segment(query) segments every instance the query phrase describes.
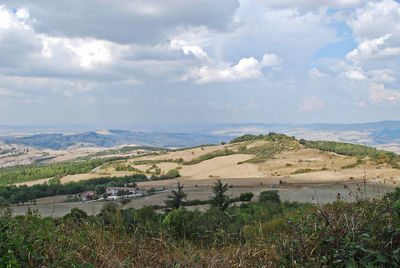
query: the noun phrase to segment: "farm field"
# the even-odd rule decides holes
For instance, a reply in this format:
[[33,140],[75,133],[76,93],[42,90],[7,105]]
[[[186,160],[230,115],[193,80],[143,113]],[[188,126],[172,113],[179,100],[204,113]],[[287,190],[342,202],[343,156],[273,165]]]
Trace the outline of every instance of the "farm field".
[[[254,194],[254,200],[257,200],[262,191],[277,190],[282,201],[291,201],[323,204],[336,201],[338,192],[340,194],[341,200],[351,202],[355,201],[357,197],[377,198],[382,197],[385,193],[393,191],[398,185],[397,183],[389,182],[382,183],[378,182],[372,182],[364,185],[363,182],[346,184],[344,183],[320,184],[300,184],[283,187],[270,187],[275,185],[257,185],[258,180],[249,180],[254,184],[244,185],[240,185],[240,181],[236,179],[227,179],[222,181],[235,187],[229,189],[227,193],[232,197],[238,197],[241,193],[250,192]],[[36,205],[24,205],[12,206],[13,215],[25,215],[28,209],[37,210],[41,216],[61,217],[69,213],[72,208],[78,208],[83,210],[89,215],[97,215],[101,210],[106,201],[66,203],[62,202],[68,197],[64,195],[37,199]],[[121,209],[127,209],[129,208],[140,209],[146,206],[162,206],[172,192],[170,191],[176,187],[176,182],[168,181],[168,183],[160,183],[154,186],[169,187],[164,191],[156,194],[134,199],[129,203],[124,205],[118,203]],[[202,180],[202,185],[197,187],[192,184],[197,181],[183,182],[186,195],[188,200],[208,200],[212,193],[212,187],[216,180]],[[197,209],[208,208],[209,205],[187,207],[190,209]],[[149,185],[144,182],[139,185]],[[344,185],[348,186],[347,190]]]

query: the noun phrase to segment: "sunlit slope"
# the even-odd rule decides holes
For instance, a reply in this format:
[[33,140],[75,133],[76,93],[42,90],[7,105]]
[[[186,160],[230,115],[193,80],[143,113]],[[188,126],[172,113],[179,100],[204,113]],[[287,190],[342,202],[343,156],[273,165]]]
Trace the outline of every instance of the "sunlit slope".
[[232,178],[279,178],[286,181],[329,181],[384,178],[393,179],[400,176],[399,163],[399,156],[394,153],[379,150],[366,146],[334,142],[319,142],[300,140],[280,134],[269,133],[271,134],[257,136],[245,135],[235,139],[229,144],[217,146],[207,146],[175,152],[171,152],[160,155],[122,161],[109,164],[105,171],[114,174],[115,170],[122,166],[129,166],[150,175],[156,175],[165,173],[172,169],[177,169],[183,179]]

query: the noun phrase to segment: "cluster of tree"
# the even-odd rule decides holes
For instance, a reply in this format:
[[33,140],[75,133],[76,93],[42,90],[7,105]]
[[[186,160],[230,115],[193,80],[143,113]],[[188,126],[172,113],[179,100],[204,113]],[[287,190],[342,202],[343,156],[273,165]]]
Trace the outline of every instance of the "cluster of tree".
[[35,165],[29,165],[19,166],[0,168],[0,185],[4,185],[13,183],[30,181],[47,178],[54,177],[61,177],[67,175],[86,173],[99,166],[105,163],[121,159],[115,157],[113,158],[101,158],[78,162],[64,162],[51,164]]
[[352,156],[364,157],[368,156],[372,160],[379,164],[388,163],[397,166],[397,162],[400,160],[400,156],[394,152],[390,152],[370,147],[365,145],[361,145],[348,143],[328,141],[310,141],[302,139],[301,138],[300,143],[304,145],[305,147],[310,148],[318,149],[324,151],[332,152],[343,155]]
[[[226,210],[230,204],[237,202],[250,202],[254,195],[253,193],[249,192],[245,193],[241,193],[239,197],[235,198],[231,198],[227,193],[228,189],[228,184],[223,184],[221,180],[217,180],[212,189],[214,195],[208,200],[187,200],[187,195],[183,189],[185,187],[178,182],[177,186],[177,190],[172,190],[170,195],[168,197],[169,199],[165,201],[166,207],[173,209],[178,209],[184,206],[200,205],[209,204],[213,207],[220,209],[222,211]],[[270,193],[275,194],[279,200],[279,195],[274,191],[266,191],[261,193],[261,195]]]
[[122,148],[116,149],[111,149],[105,150],[91,154],[89,157],[96,157],[108,155],[117,154],[125,154],[130,153],[137,150],[144,150],[150,152],[155,152],[168,151],[170,150],[161,147],[149,146],[123,146]]
[[180,177],[180,174],[178,170],[176,169],[170,169],[166,174],[158,176],[152,175],[150,178],[150,180],[164,180],[176,178]]
[[142,171],[130,165],[126,165],[120,164],[115,167],[115,171],[128,171],[133,172],[142,173]]
[[30,186],[23,185],[18,187],[13,185],[9,186],[0,186],[0,197],[3,197],[0,201],[11,203],[24,203],[32,201],[38,198],[59,195],[67,195],[78,194],[83,192],[96,190],[100,194],[105,193],[105,186],[123,186],[127,185],[134,186],[136,182],[147,181],[147,177],[145,175],[138,174],[122,177],[107,177],[97,178],[75,182],[70,182],[65,184],[53,183],[47,183]]
[[226,156],[230,155],[235,154],[235,152],[227,148],[223,149],[225,150],[219,150],[204,154],[194,159],[189,161],[183,162],[183,165],[192,165],[197,164],[203,161],[212,159],[216,157]]
[[263,140],[270,141],[274,141],[291,140],[295,140],[295,138],[294,137],[290,137],[284,134],[279,134],[272,132],[270,132],[266,135],[260,134],[258,135],[246,134],[233,139],[233,140],[230,141],[231,144],[236,143],[247,141]]

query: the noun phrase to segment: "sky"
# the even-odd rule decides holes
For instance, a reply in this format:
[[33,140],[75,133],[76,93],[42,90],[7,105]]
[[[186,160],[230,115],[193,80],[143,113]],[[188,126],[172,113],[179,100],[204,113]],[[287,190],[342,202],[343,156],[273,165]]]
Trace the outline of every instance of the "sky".
[[239,123],[351,123],[400,119],[400,2],[393,0],[370,1],[362,0],[114,0],[34,0],[0,0],[0,125],[94,125],[106,128],[140,124],[166,125],[170,124]]

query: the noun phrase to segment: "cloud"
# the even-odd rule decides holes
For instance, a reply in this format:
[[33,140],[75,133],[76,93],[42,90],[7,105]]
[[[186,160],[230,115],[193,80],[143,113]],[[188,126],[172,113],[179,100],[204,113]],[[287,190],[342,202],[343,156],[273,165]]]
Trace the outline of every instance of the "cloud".
[[363,7],[356,9],[354,17],[348,21],[349,26],[351,27],[354,35],[360,41],[378,39],[388,34],[392,34],[399,33],[400,29],[400,3],[396,1],[392,0],[384,0],[380,1],[370,1]]
[[276,66],[281,64],[281,60],[279,59],[277,55],[273,54],[264,54],[263,58],[260,65],[268,67],[271,66]]
[[236,65],[232,65],[224,64],[224,66],[204,66],[200,68],[196,68],[189,76],[195,79],[197,83],[225,82],[234,82],[253,79],[261,79],[265,77],[264,73],[262,71],[263,66],[274,66],[279,64],[279,60],[277,56],[273,54],[265,54],[260,62],[253,57],[246,58],[242,58]]
[[386,42],[391,36],[390,34],[386,34],[385,36],[378,38],[361,42],[358,47],[347,54],[346,58],[356,63],[358,63],[364,60],[385,59],[393,59],[400,56],[400,47],[390,47],[384,46]]
[[180,50],[182,50],[185,55],[191,54],[200,59],[208,59],[208,55],[207,54],[199,45],[191,44],[183,40],[175,39],[174,39],[170,41],[170,45],[171,49]]
[[316,111],[323,109],[324,105],[324,103],[319,99],[315,96],[312,96],[305,98],[301,104],[299,106],[299,111],[303,112]]
[[322,72],[317,68],[311,68],[313,69],[309,70],[309,76],[312,78],[316,78],[318,79],[327,77],[327,74],[326,74]]
[[393,102],[391,103],[400,101],[400,92],[392,89],[389,89],[385,88],[384,84],[371,83],[369,91],[369,99],[372,103]]
[[265,5],[274,8],[315,8],[315,9],[323,7],[338,8],[350,8],[359,6],[368,1],[369,0],[273,0],[263,1],[259,0]]
[[347,54],[346,58],[356,64],[372,64],[374,63],[382,65],[386,64],[392,61],[397,61],[400,57],[400,3],[393,0],[384,0],[382,1],[371,1],[363,7],[356,9],[354,16],[347,21],[347,22],[351,29],[355,38],[358,43],[357,47]]
[[355,69],[350,69],[349,71],[345,72],[346,77],[353,80],[362,80],[366,79],[366,77],[363,73],[362,71]]
[[41,0],[30,1],[26,0],[6,0],[2,2],[11,7],[24,6],[35,20],[34,27],[37,32],[46,34],[71,38],[91,38],[111,41],[117,43],[128,43],[155,44],[161,42],[169,32],[174,31],[177,26],[198,26],[203,25],[210,28],[222,31],[226,30],[232,22],[233,14],[239,5],[237,0],[220,0],[216,2],[211,0],[172,0],[168,1],[152,0],[127,0],[103,1],[91,0],[79,1],[59,0],[55,1]]
[[396,78],[394,77],[395,73],[393,70],[389,69],[376,69],[368,72],[368,76],[369,75],[371,80],[377,82],[381,82],[388,83],[396,81]]

